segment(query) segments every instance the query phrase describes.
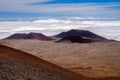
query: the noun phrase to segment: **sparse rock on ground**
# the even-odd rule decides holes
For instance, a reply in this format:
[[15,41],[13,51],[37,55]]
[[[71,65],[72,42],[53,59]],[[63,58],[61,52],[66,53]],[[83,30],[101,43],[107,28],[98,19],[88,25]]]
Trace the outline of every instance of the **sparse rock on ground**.
[[[52,41],[48,41],[32,40],[1,40],[0,43],[1,44],[9,46],[29,53],[43,59],[60,66],[76,73],[81,74],[87,77],[92,78],[111,78],[107,80],[118,80],[120,79],[120,42],[112,41],[107,42],[103,42],[87,43],[82,44],[80,43],[56,43]],[[104,79],[106,80],[108,79]]]

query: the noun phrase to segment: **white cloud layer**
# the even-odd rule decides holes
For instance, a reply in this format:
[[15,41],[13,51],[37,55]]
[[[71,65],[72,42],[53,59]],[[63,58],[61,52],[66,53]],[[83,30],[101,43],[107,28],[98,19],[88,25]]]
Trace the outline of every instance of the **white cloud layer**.
[[57,19],[52,18],[46,19],[41,19],[30,21],[24,21],[8,22],[0,22],[0,38],[2,38],[14,33],[27,32],[25,33],[32,32],[40,32],[45,34],[49,36],[54,35],[63,31],[66,31],[72,29],[86,29],[96,33],[107,38],[111,39],[120,40],[120,21],[116,21],[102,20],[97,20],[99,21],[94,20],[91,18],[93,20],[86,20],[70,19],[74,17],[69,17],[71,18]]

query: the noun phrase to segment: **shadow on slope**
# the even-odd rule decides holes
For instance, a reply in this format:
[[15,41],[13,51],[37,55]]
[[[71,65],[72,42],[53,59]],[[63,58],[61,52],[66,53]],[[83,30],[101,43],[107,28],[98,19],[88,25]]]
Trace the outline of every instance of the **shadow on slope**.
[[80,36],[67,36],[55,42],[66,42],[79,43],[90,43],[94,41],[92,39],[84,38]]
[[81,30],[73,29],[66,32],[63,32],[57,35],[55,35],[55,37],[62,38],[66,37],[67,36],[79,36],[89,38],[96,40],[107,40],[107,39],[103,37],[91,32],[86,30]]

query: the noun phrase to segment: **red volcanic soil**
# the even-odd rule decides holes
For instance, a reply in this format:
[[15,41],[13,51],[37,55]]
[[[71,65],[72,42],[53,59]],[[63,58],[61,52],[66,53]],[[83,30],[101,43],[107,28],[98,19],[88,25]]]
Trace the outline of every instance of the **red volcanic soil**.
[[79,74],[75,73],[63,68],[56,65],[48,62],[36,57],[25,52],[20,51],[6,46],[0,45],[0,80],[120,80],[120,78],[103,78],[105,79],[101,78],[102,79],[87,78]]
[[60,67],[56,65],[50,63],[34,56],[24,52],[8,47],[1,45],[0,46],[0,80],[12,80],[10,79],[15,80],[92,80],[87,78],[86,78],[81,75],[77,74],[66,69]]
[[4,39],[32,39],[45,40],[53,40],[51,38],[44,35],[40,33],[32,33],[32,32],[28,34],[22,33],[18,34],[14,34]]

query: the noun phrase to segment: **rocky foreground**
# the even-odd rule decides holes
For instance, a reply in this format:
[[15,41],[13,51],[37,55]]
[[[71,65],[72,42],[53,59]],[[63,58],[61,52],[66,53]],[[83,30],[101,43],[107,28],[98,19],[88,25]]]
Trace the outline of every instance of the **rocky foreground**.
[[0,45],[0,80],[86,80],[88,79],[84,77],[72,72],[62,68],[56,65],[50,63],[41,59],[24,52],[18,50],[5,46]]
[[[100,80],[120,80],[120,42],[115,42],[113,41],[109,42],[105,42],[87,43],[82,44],[78,43],[56,43],[53,41],[48,41],[30,40],[2,40],[1,39],[0,44],[9,46],[20,50],[23,51],[27,52],[33,55],[38,57],[55,64],[67,69],[71,71],[80,75],[82,75],[86,77],[87,79],[88,80],[92,78]],[[61,79],[59,80],[63,80],[65,79]],[[73,78],[72,80],[74,80]],[[80,78],[79,80],[81,80]]]

